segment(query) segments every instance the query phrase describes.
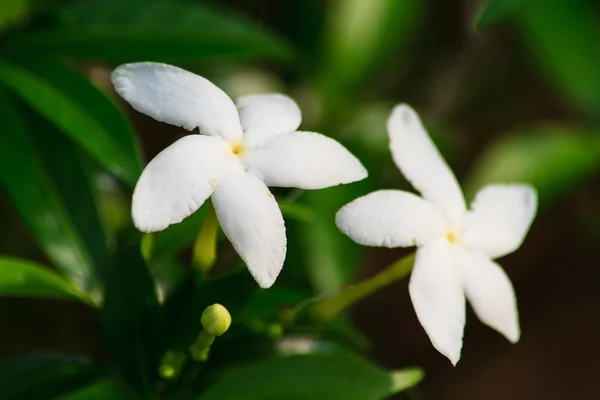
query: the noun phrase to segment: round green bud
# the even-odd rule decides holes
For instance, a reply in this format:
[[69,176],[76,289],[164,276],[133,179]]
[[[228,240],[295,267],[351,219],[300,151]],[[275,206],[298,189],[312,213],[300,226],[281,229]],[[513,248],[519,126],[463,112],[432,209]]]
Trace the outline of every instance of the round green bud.
[[201,318],[201,322],[204,330],[212,336],[220,336],[227,331],[231,324],[231,316],[227,309],[222,304],[213,304],[205,309]]

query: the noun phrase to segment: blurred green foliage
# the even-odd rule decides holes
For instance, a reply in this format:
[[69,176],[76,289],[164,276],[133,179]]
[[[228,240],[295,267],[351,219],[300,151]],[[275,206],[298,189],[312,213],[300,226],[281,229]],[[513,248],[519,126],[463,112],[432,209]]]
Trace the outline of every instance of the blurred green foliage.
[[[44,1],[6,0],[0,3],[0,184],[42,254],[32,261],[20,254],[0,255],[0,295],[70,299],[83,302],[98,312],[106,356],[102,359],[64,353],[19,354],[0,362],[0,397],[11,399],[271,399],[381,399],[416,384],[421,378],[421,370],[385,371],[353,352],[366,352],[364,337],[342,316],[325,325],[306,317],[305,310],[355,280],[364,250],[336,230],[333,214],[345,203],[373,189],[407,184],[389,178],[392,165],[386,148],[385,119],[393,104],[407,99],[390,91],[395,79],[410,87],[402,74],[419,56],[420,38],[427,34],[430,3],[413,0],[380,0],[290,1],[290,23],[278,34],[262,28],[260,23],[214,1],[172,0],[146,0]],[[368,181],[315,192],[276,192],[288,226],[289,254],[276,288],[261,292],[220,234],[216,264],[207,275],[193,269],[190,251],[206,216],[206,206],[181,223],[159,233],[142,237],[131,225],[127,200],[143,166],[142,144],[148,142],[145,132],[134,129],[129,119],[93,72],[123,62],[149,60],[182,64],[222,80],[239,65],[281,74],[302,103],[306,126],[335,137],[361,158],[371,174]],[[542,206],[558,200],[598,172],[600,165],[600,32],[596,5],[591,0],[490,0],[473,10],[471,22],[483,36],[497,28],[515,32],[526,58],[564,106],[567,122],[514,126],[490,140],[465,178],[468,197],[486,183],[519,181],[532,183],[539,190]],[[186,359],[174,380],[159,377],[159,365],[168,351],[185,355],[202,328],[200,318],[205,307],[221,302],[233,316],[231,330],[216,340],[206,364]],[[453,132],[449,124],[438,111],[440,131]],[[430,104],[423,114],[427,126],[436,109]],[[449,136],[448,142],[459,142],[459,136]],[[12,235],[0,226],[1,235]]]

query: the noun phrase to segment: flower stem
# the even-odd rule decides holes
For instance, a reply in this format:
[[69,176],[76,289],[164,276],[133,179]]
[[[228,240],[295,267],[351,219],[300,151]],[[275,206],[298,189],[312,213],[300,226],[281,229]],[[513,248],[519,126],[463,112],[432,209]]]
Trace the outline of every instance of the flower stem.
[[207,361],[210,349],[216,337],[203,330],[197,338],[195,342],[190,346],[190,353],[193,359],[197,361]]
[[391,265],[377,274],[338,293],[332,297],[328,297],[318,302],[309,312],[310,317],[314,320],[321,322],[327,322],[356,303],[386,286],[408,275],[412,269],[415,258],[415,253],[413,253],[395,262]]
[[216,261],[217,253],[216,249],[217,245],[217,240],[219,225],[213,205],[209,203],[207,212],[200,232],[195,242],[193,249],[193,256],[192,260],[194,267],[203,272],[208,272],[212,267]]

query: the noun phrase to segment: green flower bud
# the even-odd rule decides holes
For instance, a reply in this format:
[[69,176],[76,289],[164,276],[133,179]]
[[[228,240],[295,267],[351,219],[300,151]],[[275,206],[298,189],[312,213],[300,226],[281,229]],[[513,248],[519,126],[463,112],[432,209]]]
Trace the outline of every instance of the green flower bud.
[[201,318],[201,322],[203,327],[206,332],[213,336],[220,336],[226,332],[231,324],[231,317],[227,309],[220,304],[213,304],[205,309]]

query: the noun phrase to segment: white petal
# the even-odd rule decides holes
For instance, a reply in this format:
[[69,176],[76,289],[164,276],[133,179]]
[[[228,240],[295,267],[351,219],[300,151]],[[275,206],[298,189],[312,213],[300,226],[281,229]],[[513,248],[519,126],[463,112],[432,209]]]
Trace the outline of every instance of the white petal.
[[254,176],[245,172],[241,170],[230,174],[219,183],[212,197],[213,202],[219,222],[225,234],[237,252],[246,264],[250,272],[261,288],[269,288],[275,281],[282,268],[286,252],[286,237],[283,217],[276,201],[264,183]]
[[483,254],[473,254],[463,251],[461,256],[457,261],[457,265],[461,273],[467,298],[479,319],[485,324],[498,331],[510,341],[516,343],[520,337],[520,332],[515,292],[509,278],[501,267],[496,263],[490,260]]
[[217,182],[226,171],[230,163],[236,162],[226,142],[220,138],[197,135],[189,135],[180,139],[162,151],[146,166],[137,183],[133,194],[132,205],[132,214],[134,225],[143,232],[153,232],[162,230],[172,224],[180,222],[185,218],[197,210],[212,193]]
[[424,198],[438,205],[455,225],[460,225],[462,219],[466,209],[464,198],[459,185],[454,175],[428,135],[415,111],[407,105],[398,105],[394,109],[388,121],[388,131],[390,138],[390,147],[394,161],[398,167],[415,189],[419,191]]
[[471,248],[481,250],[492,259],[500,257],[515,251],[522,243],[531,225],[537,209],[537,198],[535,190],[529,185],[489,185],[478,192],[472,206],[472,210],[467,214],[464,239],[465,245]]
[[319,189],[361,180],[367,177],[367,172],[358,159],[339,143],[333,139],[317,133],[309,132],[291,132],[274,136],[261,143],[259,147],[251,150],[244,156],[243,161],[251,171],[261,177],[268,186],[289,187],[295,187],[303,189]]
[[236,105],[238,109],[241,123],[245,132],[244,139],[251,148],[265,139],[278,134],[295,131],[299,126],[301,122],[301,112],[294,100],[289,97],[282,94],[272,93],[274,94],[262,94],[243,96],[236,100]]
[[418,319],[428,335],[434,347],[455,365],[460,358],[465,320],[465,299],[458,272],[454,266],[449,244],[444,238],[418,248],[414,268],[409,285],[409,291]]
[[198,127],[201,133],[211,135],[217,135],[233,140],[241,138],[242,132],[236,107],[233,102],[223,91],[206,79],[183,69],[166,64],[147,62],[120,65],[111,75],[112,82],[118,94],[131,104],[133,108],[142,113],[146,114],[159,121],[178,126],[191,130]]
[[447,227],[447,222],[438,207],[411,193],[395,190],[380,190],[359,198],[344,206],[336,215],[336,223],[339,229],[353,240],[361,245],[385,247],[407,247],[426,243],[435,237],[443,235]]

